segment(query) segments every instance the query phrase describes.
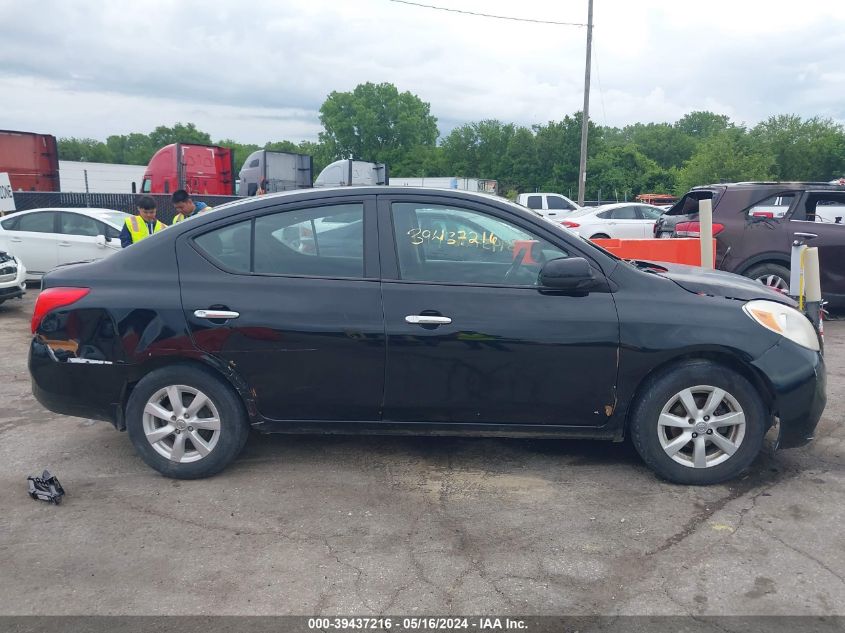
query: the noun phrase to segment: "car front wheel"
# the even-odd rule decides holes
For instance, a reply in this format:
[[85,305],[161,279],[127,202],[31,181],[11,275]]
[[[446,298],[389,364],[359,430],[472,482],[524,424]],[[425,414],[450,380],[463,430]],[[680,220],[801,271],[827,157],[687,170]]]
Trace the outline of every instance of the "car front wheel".
[[631,421],[631,436],[635,447],[645,462],[660,475],[676,483],[705,485],[718,483],[736,476],[751,464],[760,451],[767,426],[767,409],[755,388],[742,376],[726,367],[702,360],[677,365],[650,380],[638,402],[634,405]]
[[248,436],[248,425],[242,404],[231,386],[211,373],[195,367],[175,366],[157,370],[144,377],[133,390],[126,408],[127,431],[137,451],[147,464],[164,475],[180,479],[192,479],[210,476],[225,468],[240,452]]

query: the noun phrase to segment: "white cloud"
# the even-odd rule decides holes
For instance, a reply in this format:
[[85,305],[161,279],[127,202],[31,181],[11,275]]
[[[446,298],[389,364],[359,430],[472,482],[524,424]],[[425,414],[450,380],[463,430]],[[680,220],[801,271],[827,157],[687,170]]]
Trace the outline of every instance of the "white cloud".
[[[15,0],[0,0],[0,23],[4,23],[4,42],[0,50],[0,80],[3,86],[3,127],[54,133],[58,136],[95,136],[150,130],[156,125],[190,120],[216,137],[249,141],[314,139],[319,129],[317,109],[331,90],[349,90],[364,81],[388,81],[429,101],[444,133],[450,125],[487,118],[529,124],[558,119],[582,107],[584,28],[528,24],[466,16],[376,0],[255,1],[247,5],[216,0],[137,0],[133,3],[96,1],[20,3]],[[800,5],[756,0],[712,0],[708,2],[597,0],[595,18],[595,60],[591,98],[594,121],[619,126],[636,121],[673,121],[692,109],[712,109],[751,124],[772,114],[788,112],[845,119],[841,72],[845,15],[824,0],[807,0]],[[580,23],[586,19],[586,2],[479,0],[439,1],[443,7]]]

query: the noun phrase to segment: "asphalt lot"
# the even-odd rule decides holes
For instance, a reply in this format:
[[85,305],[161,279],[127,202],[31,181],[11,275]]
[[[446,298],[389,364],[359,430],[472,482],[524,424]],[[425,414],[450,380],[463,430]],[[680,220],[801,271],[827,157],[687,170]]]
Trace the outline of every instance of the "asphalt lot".
[[[666,484],[647,471],[629,445],[579,441],[428,438],[253,436],[239,460],[214,479],[190,482],[166,480],[136,458],[128,437],[104,423],[55,415],[42,409],[32,397],[25,361],[35,289],[26,298],[0,307],[0,614],[480,614],[845,614],[845,427],[845,321],[826,324],[829,401],[815,444],[759,458],[749,474],[731,484],[698,489]],[[59,508],[28,498],[25,478],[47,467],[56,474],[68,492]]]

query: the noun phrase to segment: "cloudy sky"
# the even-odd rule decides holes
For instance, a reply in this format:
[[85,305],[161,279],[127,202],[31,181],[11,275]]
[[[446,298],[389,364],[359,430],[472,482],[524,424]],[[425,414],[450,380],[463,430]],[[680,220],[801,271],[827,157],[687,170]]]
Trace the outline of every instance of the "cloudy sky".
[[[110,134],[149,131],[157,125],[191,121],[218,138],[260,143],[270,140],[315,140],[320,128],[317,111],[328,93],[353,89],[359,82],[391,82],[430,103],[442,134],[463,122],[492,118],[524,125],[558,119],[581,108],[586,30],[582,27],[523,23],[462,15],[380,0],[225,0],[0,1],[0,128],[103,139]],[[595,0],[592,117],[598,124],[621,125],[638,121],[673,121],[695,108],[713,110],[750,125],[779,112],[845,120],[845,11],[837,0]],[[524,18],[585,23],[587,0],[419,0],[427,4]]]

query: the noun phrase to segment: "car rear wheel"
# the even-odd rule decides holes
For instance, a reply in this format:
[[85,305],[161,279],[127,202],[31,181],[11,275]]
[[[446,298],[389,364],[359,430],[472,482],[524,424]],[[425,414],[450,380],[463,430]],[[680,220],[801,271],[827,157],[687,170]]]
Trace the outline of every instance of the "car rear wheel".
[[608,235],[603,233],[599,233],[594,235],[589,239],[609,239]]
[[677,365],[651,379],[633,408],[631,420],[631,436],[635,447],[647,465],[664,478],[677,483],[705,485],[718,483],[734,477],[748,467],[759,453],[767,427],[767,410],[758,392],[743,376],[723,366],[702,360]]
[[754,267],[747,271],[746,276],[755,280],[769,287],[785,294],[789,292],[790,273],[789,269],[781,265],[772,263],[766,263]]
[[142,379],[133,390],[126,409],[126,423],[129,436],[139,454],[148,465],[167,476],[180,479],[192,479],[210,476],[225,468],[240,452],[248,436],[248,425],[242,403],[230,385],[209,372],[198,368],[183,366],[173,366],[154,371]]

